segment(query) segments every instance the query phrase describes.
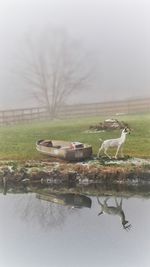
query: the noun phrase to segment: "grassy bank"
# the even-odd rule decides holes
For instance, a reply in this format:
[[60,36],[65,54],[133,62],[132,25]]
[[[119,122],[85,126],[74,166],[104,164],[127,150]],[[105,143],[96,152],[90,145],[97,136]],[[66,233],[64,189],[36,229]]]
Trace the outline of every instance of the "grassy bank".
[[[95,124],[109,117],[91,117],[89,118],[85,118],[69,120],[61,120],[42,122],[35,122],[27,125],[9,126],[0,128],[0,138],[1,142],[0,149],[0,160],[27,160],[32,159],[37,160],[41,159],[46,159],[46,157],[38,153],[35,148],[35,144],[36,140],[41,139],[59,139],[75,141],[79,141],[91,144],[93,148],[93,152],[96,156],[100,143],[99,138],[104,140],[110,138],[114,138],[119,137],[121,131],[117,130],[108,132],[94,133],[85,133],[91,124]],[[124,149],[124,153],[132,157],[150,158],[150,114],[135,114],[137,115],[119,116],[115,117],[119,120],[127,122],[133,130],[130,136],[128,136]]]

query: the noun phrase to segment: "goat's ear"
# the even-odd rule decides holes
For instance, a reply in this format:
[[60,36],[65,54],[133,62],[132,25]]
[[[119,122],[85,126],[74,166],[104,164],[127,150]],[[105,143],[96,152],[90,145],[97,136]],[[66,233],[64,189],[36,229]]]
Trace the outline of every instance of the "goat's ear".
[[100,213],[99,212],[97,216],[98,216],[102,214],[103,214],[102,210]]

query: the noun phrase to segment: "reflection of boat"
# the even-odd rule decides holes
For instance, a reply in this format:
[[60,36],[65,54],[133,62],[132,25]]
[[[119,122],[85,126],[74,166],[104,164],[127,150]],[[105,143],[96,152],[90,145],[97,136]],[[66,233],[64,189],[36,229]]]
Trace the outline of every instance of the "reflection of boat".
[[36,144],[36,149],[40,152],[53,157],[56,157],[70,161],[82,160],[88,158],[90,158],[92,154],[92,146],[90,145],[77,142],[72,142],[57,140],[38,140]]
[[45,193],[41,192],[43,193],[37,193],[36,196],[39,200],[40,199],[51,202],[61,205],[65,205],[74,207],[79,208],[86,207],[91,208],[91,206],[92,202],[90,198],[84,195],[83,195],[72,193],[71,193],[53,194]]

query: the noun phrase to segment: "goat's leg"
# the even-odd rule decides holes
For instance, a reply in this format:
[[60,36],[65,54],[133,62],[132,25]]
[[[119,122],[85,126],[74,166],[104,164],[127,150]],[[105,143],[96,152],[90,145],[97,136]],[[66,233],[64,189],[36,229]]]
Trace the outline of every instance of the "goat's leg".
[[116,197],[115,195],[115,201],[116,207],[119,207],[120,206]]
[[103,206],[103,205],[100,201],[99,197],[97,195],[97,200],[99,204],[99,205]]
[[115,159],[117,159],[117,156],[120,149],[120,146],[118,146],[115,156]]
[[123,150],[123,146],[121,146],[120,150],[121,154],[122,159],[124,157]]
[[111,155],[110,157],[108,153],[107,154],[107,149],[109,148],[105,148],[104,150],[104,154],[110,159],[111,159]]
[[100,201],[98,196],[97,195],[97,200],[99,205],[101,206],[101,210],[98,214],[98,216],[102,214],[103,214],[103,205]]
[[97,154],[98,159],[100,155],[100,154],[103,149],[103,144],[99,149],[98,153]]
[[106,197],[104,201],[104,204],[107,205],[107,201],[111,198],[110,197]]
[[122,207],[122,202],[123,200],[121,196],[120,205],[121,209]]

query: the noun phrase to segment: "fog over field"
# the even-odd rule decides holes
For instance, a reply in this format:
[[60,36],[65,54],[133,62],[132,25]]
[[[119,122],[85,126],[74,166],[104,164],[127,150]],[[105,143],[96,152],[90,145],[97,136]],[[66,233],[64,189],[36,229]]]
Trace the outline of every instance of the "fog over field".
[[[19,57],[27,53],[25,44],[26,36],[34,38],[34,34],[42,34],[43,30],[48,36],[49,32],[49,28],[58,28],[67,32],[70,36],[81,44],[83,52],[87,51],[86,64],[92,72],[92,77],[89,84],[86,89],[75,92],[66,99],[66,103],[99,102],[124,99],[150,97],[150,15],[150,2],[147,0],[0,0],[0,38],[1,36],[0,48],[0,109],[27,107],[38,104],[29,92],[32,88],[30,83],[30,90],[18,71],[18,65]],[[24,66],[24,60],[22,59],[20,66]]]

